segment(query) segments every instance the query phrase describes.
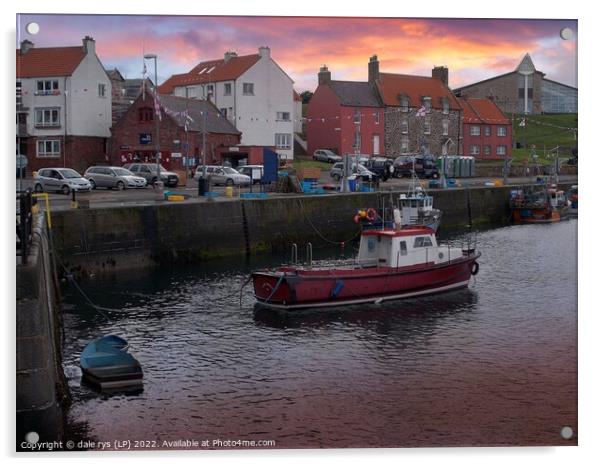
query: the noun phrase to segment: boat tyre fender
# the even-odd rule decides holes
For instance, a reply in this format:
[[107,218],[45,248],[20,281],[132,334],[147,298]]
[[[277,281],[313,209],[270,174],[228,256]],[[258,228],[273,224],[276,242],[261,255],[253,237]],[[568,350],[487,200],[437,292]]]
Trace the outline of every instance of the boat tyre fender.
[[355,215],[354,218],[353,217],[355,223],[358,224],[360,223],[360,218],[359,214],[357,215]]
[[471,270],[471,275],[475,276],[476,275],[479,273],[479,264],[478,262],[474,262],[473,266]]
[[377,213],[375,209],[373,208],[369,208],[367,211],[367,215],[366,217],[368,221],[372,222],[375,220],[376,220]]

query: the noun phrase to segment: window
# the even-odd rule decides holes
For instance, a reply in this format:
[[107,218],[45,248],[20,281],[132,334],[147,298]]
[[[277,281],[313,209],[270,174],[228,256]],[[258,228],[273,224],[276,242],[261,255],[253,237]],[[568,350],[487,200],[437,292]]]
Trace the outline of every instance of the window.
[[254,95],[254,83],[243,83],[243,95]]
[[473,136],[479,136],[480,134],[480,127],[474,125],[470,127],[470,135]]
[[400,104],[402,113],[403,112],[408,112],[409,110],[409,101],[408,97],[404,96],[403,95],[400,99]]
[[35,108],[35,127],[60,127],[60,108]]
[[484,148],[484,155],[489,156],[487,155],[491,155],[491,146],[489,145],[485,145]]
[[430,120],[429,120],[425,118],[424,123],[424,134],[426,135],[431,134],[431,125]]
[[449,105],[449,101],[447,98],[443,98],[442,102],[443,110],[443,114],[449,114],[449,109],[450,109]]
[[480,146],[476,145],[471,145],[470,150],[470,154],[473,155],[479,155],[480,153]]
[[60,140],[42,140],[37,142],[37,157],[43,158],[44,157],[60,157]]
[[225,83],[224,86],[224,94],[222,95],[231,95],[232,93],[232,84],[230,83]]
[[430,112],[432,108],[432,98],[427,96],[422,98],[424,99],[422,100],[424,108],[425,108],[426,112]]
[[106,85],[101,83],[102,84],[98,84],[98,96],[102,98],[106,97]]
[[220,112],[223,117],[227,117],[228,115],[228,109],[226,108],[220,108]]
[[444,136],[448,136],[449,134],[449,121],[447,120],[443,120],[442,123],[442,135]]
[[423,237],[419,237],[415,238],[414,244],[414,248],[425,247],[432,247],[432,242],[430,237],[426,236],[421,236]]
[[206,96],[207,98],[211,98],[212,97],[214,92],[214,88],[213,85],[207,85],[206,88]]
[[17,81],[16,84],[16,102],[17,106],[21,105],[22,103],[22,83],[19,81]]
[[497,129],[497,136],[500,137],[505,137],[507,134],[507,128],[504,126],[498,126]]
[[36,90],[35,95],[57,95],[59,92],[59,85],[58,80],[40,80],[36,82]]
[[406,118],[404,118],[401,123],[401,130],[402,134],[407,134],[409,130],[409,126],[408,119]]
[[407,255],[407,245],[405,241],[400,241],[399,244],[399,251],[400,255]]
[[409,137],[407,136],[402,136],[401,141],[401,148],[400,148],[402,153],[407,153],[409,150]]
[[376,112],[374,114],[374,121],[376,125],[380,124],[380,114],[378,110],[376,110]]
[[491,127],[489,126],[485,126],[484,129],[484,135],[487,136],[491,136]]
[[289,149],[291,148],[291,144],[292,138],[291,134],[285,133],[276,133],[275,136],[275,144],[277,148],[282,149]]
[[358,108],[357,107],[354,111],[354,123],[361,123],[361,110]]
[[196,98],[197,96],[197,89],[194,87],[186,87],[185,92],[185,96],[188,98]]
[[140,122],[144,122],[153,121],[153,109],[149,107],[141,107],[143,108],[139,108],[139,120]]
[[507,150],[505,145],[498,145],[496,150],[496,154],[499,155],[506,155],[506,150]]
[[290,112],[277,112],[276,119],[278,121],[290,121]]

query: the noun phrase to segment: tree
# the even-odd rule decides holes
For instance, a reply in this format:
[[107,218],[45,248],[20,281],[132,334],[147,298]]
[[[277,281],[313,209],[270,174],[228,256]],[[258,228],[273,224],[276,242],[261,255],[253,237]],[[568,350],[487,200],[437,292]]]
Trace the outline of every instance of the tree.
[[300,95],[303,104],[307,104],[313,95],[313,92],[307,90],[303,92]]

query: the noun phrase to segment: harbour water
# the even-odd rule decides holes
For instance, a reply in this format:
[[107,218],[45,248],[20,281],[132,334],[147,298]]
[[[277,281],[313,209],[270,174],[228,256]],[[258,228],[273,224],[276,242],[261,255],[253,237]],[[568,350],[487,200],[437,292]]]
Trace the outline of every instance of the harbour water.
[[[573,445],[577,443],[577,219],[552,224],[512,226],[482,231],[479,236],[480,272],[466,290],[416,299],[291,315],[256,312],[250,285],[238,294],[251,269],[280,263],[282,257],[264,256],[247,263],[236,260],[86,279],[80,285],[105,316],[90,307],[72,286],[64,284],[64,367],[73,397],[68,422],[82,437],[104,441],[123,439],[154,442],[185,440],[218,440],[273,441],[274,448],[383,447],[519,445]],[[140,393],[102,395],[82,383],[78,355],[89,340],[105,334],[116,334],[126,338],[144,370],[144,389]],[[314,247],[314,257],[338,253]],[[570,439],[562,438],[561,429],[567,426],[574,432]]]

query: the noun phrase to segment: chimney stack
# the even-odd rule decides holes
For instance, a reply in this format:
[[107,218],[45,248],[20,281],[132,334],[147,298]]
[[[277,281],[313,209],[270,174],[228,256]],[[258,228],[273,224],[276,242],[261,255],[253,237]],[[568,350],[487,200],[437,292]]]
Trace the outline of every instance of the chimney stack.
[[20,45],[20,51],[22,55],[25,55],[28,51],[34,47],[34,43],[26,39],[22,41]]
[[370,57],[368,67],[368,81],[372,83],[378,80],[379,78],[379,63],[377,55],[374,55]]
[[86,54],[95,54],[95,43],[94,39],[90,36],[85,36],[82,40],[84,50]]
[[259,54],[261,58],[265,57],[270,58],[270,48],[267,46],[262,46],[257,50],[259,50]]
[[224,55],[224,62],[226,63],[232,58],[237,57],[237,53],[233,51],[226,51]]
[[432,76],[433,78],[437,78],[442,81],[442,83],[446,86],[448,86],[448,68],[445,66],[435,66],[432,70]]
[[318,83],[319,85],[326,84],[330,84],[331,80],[331,74],[326,65],[323,65],[320,69],[318,75]]

